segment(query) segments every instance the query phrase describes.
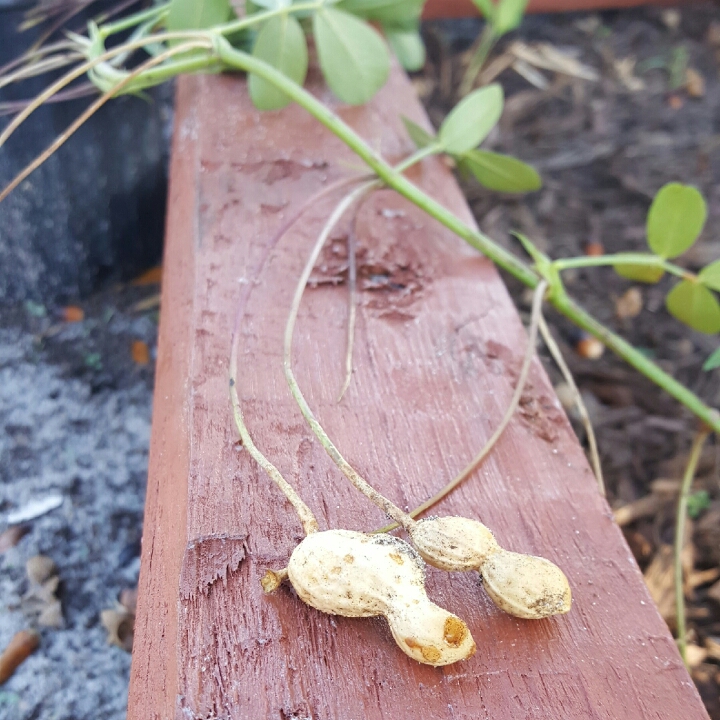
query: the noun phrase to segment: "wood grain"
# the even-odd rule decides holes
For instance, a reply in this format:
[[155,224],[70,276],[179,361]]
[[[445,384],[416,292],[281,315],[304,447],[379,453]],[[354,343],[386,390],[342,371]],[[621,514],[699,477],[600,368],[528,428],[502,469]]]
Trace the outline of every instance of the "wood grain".
[[[191,77],[179,81],[172,169],[150,473],[128,718],[250,718],[340,720],[427,718],[706,718],[705,711],[605,501],[598,495],[591,471],[540,365],[536,363],[519,413],[484,466],[436,510],[440,514],[460,514],[483,520],[507,549],[546,556],[564,568],[574,591],[574,607],[567,617],[524,622],[501,613],[486,597],[476,574],[427,573],[430,597],[466,620],[479,647],[473,659],[438,670],[409,660],[395,645],[384,621],[326,616],[302,604],[287,585],[265,597],[258,582],[267,568],[282,568],[303,532],[290,506],[236,442],[227,389],[231,335],[242,288],[251,288],[243,313],[238,384],[248,426],[258,445],[298,489],[324,527],[373,530],[386,520],[339,475],[305,425],[287,390],[281,369],[282,334],[295,281],[333,200],[319,202],[268,252],[273,233],[309,198],[333,181],[361,169],[340,143],[298,107],[261,115],[251,107],[242,81],[226,77]],[[387,496],[408,509],[425,499],[459,471],[490,435],[511,396],[526,337],[515,308],[492,265],[395,194],[381,190],[361,205],[354,225],[359,251],[360,291],[353,382],[340,405],[335,399],[342,382],[347,314],[346,241],[352,223],[341,223],[317,268],[300,312],[295,347],[296,372],[311,405],[348,459]],[[396,71],[387,86],[367,108],[340,108],[339,113],[388,159],[397,160],[412,150],[398,119],[400,113],[427,123],[409,82]],[[441,161],[433,158],[414,171],[412,179],[466,220],[472,220],[456,183]]]

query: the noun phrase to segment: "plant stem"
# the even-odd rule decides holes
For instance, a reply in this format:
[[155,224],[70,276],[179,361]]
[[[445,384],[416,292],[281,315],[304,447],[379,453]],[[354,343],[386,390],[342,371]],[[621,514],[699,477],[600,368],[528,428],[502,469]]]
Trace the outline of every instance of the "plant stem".
[[683,662],[687,665],[686,650],[687,646],[685,609],[683,583],[682,553],[685,543],[685,529],[688,498],[703,446],[710,432],[708,428],[703,427],[697,434],[693,442],[681,486],[677,509],[674,545],[674,571],[676,610],[677,642]]
[[[232,342],[229,372],[230,395],[235,423],[244,445],[255,460],[278,487],[293,506],[307,535],[318,530],[318,524],[313,514],[294,489],[283,477],[279,470],[271,463],[255,445],[245,424],[241,408],[237,386],[237,377],[238,355],[241,324],[252,287],[247,283],[241,292],[237,310]],[[349,184],[368,179],[364,177],[352,177],[342,179],[333,183],[311,197],[291,216],[279,228],[264,247],[264,253],[252,275],[253,281],[259,278],[269,257],[279,241],[303,213],[326,196]]]
[[544,341],[549,351],[568,385],[572,390],[577,408],[586,431],[590,452],[591,459],[599,490],[604,497],[606,492],[602,470],[595,433],[586,407],[572,374],[563,357],[559,347],[555,341],[542,313],[539,320],[539,328]]
[[483,65],[495,44],[498,38],[495,33],[493,25],[490,21],[486,21],[469,64],[459,87],[458,93],[461,98],[467,95],[472,89]]
[[20,172],[0,193],[0,203],[4,200],[13,190],[51,155],[69,139],[75,131],[116,94],[120,90],[145,71],[177,54],[197,49],[207,49],[207,40],[195,40],[174,47],[156,56],[151,58],[128,74],[116,85],[90,105],[71,125],[52,142],[50,146]]
[[[421,190],[376,154],[372,148],[334,113],[311,94],[266,63],[232,47],[227,41],[221,38],[216,45],[221,58],[228,66],[254,73],[273,84],[304,108],[338,137],[370,167],[386,185],[405,197],[478,250],[525,285],[535,289],[540,279],[533,269],[479,231],[472,229],[451,212]],[[555,308],[578,326],[593,335],[624,360],[670,394],[716,432],[720,432],[720,413],[702,402],[700,398],[674,379],[630,344],[601,324],[568,296],[563,289],[553,289],[549,301]]]
[[111,23],[102,24],[99,28],[99,32],[103,40],[112,35],[126,30],[146,22],[153,21],[158,21],[166,17],[169,12],[170,6],[170,2],[164,4],[155,6],[133,14]]
[[621,265],[622,264],[661,268],[671,274],[687,279],[692,279],[696,275],[656,255],[648,253],[618,253],[609,255],[595,256],[586,256],[571,258],[565,258],[557,260],[552,263],[556,270],[561,271],[573,268],[580,268]]
[[386,514],[406,529],[410,529],[415,523],[411,517],[373,488],[345,459],[329,437],[309,406],[296,380],[292,367],[292,348],[294,329],[302,297],[310,275],[320,253],[331,231],[350,206],[364,194],[379,184],[376,180],[364,184],[345,196],[337,205],[326,222],[310,254],[297,284],[286,326],[284,341],[284,369],[286,378],[292,394],[309,426],[335,464],[353,485]]
[[[549,284],[543,279],[534,290],[531,318],[528,334],[528,339],[523,362],[513,394],[501,421],[484,446],[463,471],[433,496],[410,512],[410,516],[414,518],[432,507],[443,499],[474,472],[481,464],[489,454],[509,424],[519,404],[529,373],[532,360],[535,354],[538,326],[542,318],[542,304],[545,293]],[[396,528],[398,524],[392,524],[375,531],[377,533],[388,532]]]
[[409,168],[420,161],[425,158],[440,153],[441,149],[439,145],[432,144],[418,150],[393,168],[396,172],[401,173],[405,172]]

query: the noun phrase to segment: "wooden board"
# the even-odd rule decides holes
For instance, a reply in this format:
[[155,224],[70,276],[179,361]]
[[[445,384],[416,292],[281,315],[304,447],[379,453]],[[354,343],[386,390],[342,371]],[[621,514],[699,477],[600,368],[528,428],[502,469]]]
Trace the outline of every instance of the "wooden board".
[[[599,496],[592,473],[539,363],[534,366],[521,410],[482,469],[437,509],[438,514],[460,514],[483,520],[505,548],[546,556],[564,568],[574,591],[574,607],[567,617],[524,622],[501,613],[488,599],[474,574],[427,573],[430,596],[466,620],[478,644],[477,653],[469,661],[438,669],[412,662],[395,646],[384,620],[328,617],[304,605],[287,586],[267,597],[258,583],[266,568],[282,568],[303,533],[291,507],[236,441],[228,395],[228,359],[236,310],[243,288],[251,288],[242,325],[239,386],[248,425],[258,445],[300,491],[324,527],[372,530],[386,521],[336,470],[306,427],[287,390],[281,367],[282,334],[295,281],[333,201],[320,202],[267,253],[272,235],[300,205],[334,180],[359,169],[359,162],[331,135],[298,107],[262,114],[251,108],[242,80],[219,76],[183,78],[178,85],[153,431],[129,718],[259,718],[331,720],[502,718],[706,718],[705,710],[605,501]],[[350,461],[396,503],[409,508],[425,499],[459,471],[490,435],[510,399],[525,345],[525,330],[493,265],[393,193],[382,190],[360,207],[355,224],[361,276],[354,379],[342,403],[335,402],[342,381],[347,315],[347,288],[343,281],[349,220],[339,227],[313,276],[319,283],[307,292],[298,323],[294,358],[299,379],[313,408]],[[427,123],[408,81],[398,71],[369,107],[340,109],[339,113],[388,159],[396,161],[411,151],[398,114]],[[413,171],[411,178],[469,222],[471,216],[451,175],[438,158]]]

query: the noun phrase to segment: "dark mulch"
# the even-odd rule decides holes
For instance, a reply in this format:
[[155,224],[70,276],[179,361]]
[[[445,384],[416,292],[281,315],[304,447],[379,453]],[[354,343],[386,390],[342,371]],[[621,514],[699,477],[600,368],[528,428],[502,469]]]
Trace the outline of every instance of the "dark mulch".
[[[549,87],[538,90],[510,68],[498,76],[508,100],[500,128],[484,146],[514,155],[539,168],[545,182],[542,190],[523,198],[496,195],[469,181],[463,184],[479,225],[491,237],[522,255],[509,230],[521,230],[553,258],[583,255],[589,243],[600,243],[607,253],[645,249],[644,220],[654,193],[669,180],[696,184],[708,201],[709,217],[700,242],[678,262],[694,272],[720,256],[720,10],[712,5],[682,9],[674,14],[652,8],[631,11],[527,17],[520,32],[502,41],[490,59],[498,57],[515,41],[548,43],[598,71],[600,80],[592,82],[543,71]],[[599,360],[582,359],[575,351],[579,333],[565,319],[549,312],[549,318],[589,408],[598,437],[611,506],[624,509],[623,530],[667,622],[674,629],[675,615],[668,549],[673,540],[674,506],[677,488],[697,426],[689,411],[607,351]],[[664,297],[673,282],[667,278],[655,286],[634,285],[606,268],[565,274],[568,291],[595,316],[646,353],[710,405],[720,406],[720,371],[702,372],[702,364],[718,344],[718,339],[690,331],[665,312]],[[692,525],[687,587],[692,673],[712,718],[720,718],[720,488],[716,446],[706,446],[693,491],[706,491],[710,500],[696,496],[701,509]],[[457,99],[456,91],[479,20],[460,23],[433,22],[424,28],[430,60],[415,82],[436,127]],[[618,318],[616,302],[633,286],[639,290],[643,308],[637,317]],[[682,59],[705,83],[700,97],[688,92]],[[528,310],[529,293],[510,277],[505,278],[519,307]],[[655,494],[644,516],[627,523],[628,514],[644,509],[635,501]],[[550,360],[546,364],[555,383],[563,380]],[[635,61],[634,72],[624,81],[621,73]],[[673,72],[681,84],[672,88]]]

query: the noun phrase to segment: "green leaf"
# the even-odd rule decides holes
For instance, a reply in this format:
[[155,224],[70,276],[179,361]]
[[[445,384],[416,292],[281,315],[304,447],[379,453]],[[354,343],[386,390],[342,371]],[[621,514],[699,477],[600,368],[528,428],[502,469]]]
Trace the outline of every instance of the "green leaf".
[[480,150],[472,150],[462,155],[458,163],[460,168],[469,172],[486,188],[500,192],[513,193],[522,193],[537,190],[542,186],[542,181],[536,170],[518,159],[506,155]]
[[234,13],[229,0],[171,0],[166,26],[169,31],[178,31],[198,29],[203,29],[227,22]]
[[[258,34],[253,51],[253,56],[266,62],[300,85],[304,83],[308,66],[308,52],[304,33],[297,19],[289,15],[283,15],[267,20]],[[272,84],[252,73],[248,80],[250,96],[256,107],[263,110],[279,109],[289,103],[290,99]]]
[[389,27],[384,27],[385,34],[391,48],[404,69],[411,72],[420,70],[424,66],[425,60],[425,47],[418,31],[397,30]]
[[465,97],[446,117],[439,130],[438,136],[443,150],[454,155],[460,155],[474,148],[484,140],[498,121],[502,113],[503,105],[503,92],[501,86],[495,83],[474,91]]
[[625,264],[621,263],[614,265],[615,271],[621,276],[627,279],[652,284],[657,283],[663,276],[665,271],[662,268],[637,264]]
[[261,7],[267,10],[274,10],[291,6],[292,0],[252,0],[252,5]]
[[401,119],[409,136],[417,148],[421,149],[435,143],[437,139],[421,127],[402,115]]
[[699,283],[683,280],[672,289],[666,298],[666,305],[668,310],[674,317],[697,331],[708,334],[714,334],[720,332],[720,305],[712,292]]
[[687,512],[690,517],[694,519],[698,517],[702,511],[708,509],[712,503],[708,491],[704,490],[700,490],[687,496]]
[[475,5],[478,9],[483,17],[485,17],[487,21],[493,22],[495,13],[496,11],[496,7],[491,0],[472,0]]
[[682,254],[693,245],[703,228],[707,213],[705,201],[699,191],[694,187],[677,183],[669,183],[662,187],[655,196],[647,216],[647,235],[648,243],[653,252],[664,258],[673,258]]
[[709,371],[720,367],[720,347],[718,347],[707,359],[701,368],[705,371]]
[[338,4],[337,8],[369,20],[373,20],[397,29],[417,29],[423,6],[425,0],[344,0]]
[[707,287],[720,292],[720,260],[717,260],[701,270],[698,276],[698,280]]
[[519,26],[524,15],[529,0],[499,0],[495,10],[493,21],[494,30],[497,35],[502,35],[513,30]]
[[322,71],[329,87],[342,101],[351,104],[364,104],[385,84],[389,70],[389,56],[386,45],[378,33],[366,23],[347,13],[330,7],[324,7],[313,16],[313,29]]

